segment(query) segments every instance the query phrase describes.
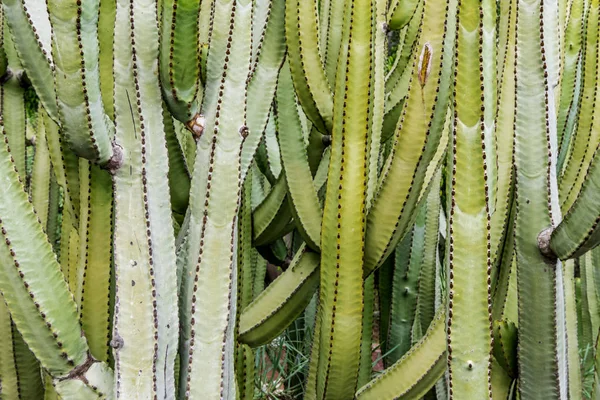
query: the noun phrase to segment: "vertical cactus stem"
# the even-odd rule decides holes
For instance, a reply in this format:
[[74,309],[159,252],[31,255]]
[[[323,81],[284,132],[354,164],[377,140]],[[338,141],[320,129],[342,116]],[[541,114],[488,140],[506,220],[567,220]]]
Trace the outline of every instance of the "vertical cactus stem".
[[449,398],[491,398],[492,335],[491,292],[490,203],[486,158],[485,111],[485,83],[483,57],[484,31],[483,5],[481,0],[458,0],[454,82],[454,127],[451,149],[451,188],[449,220],[449,268],[447,333]]
[[[519,0],[517,9],[516,70],[514,147],[516,178],[516,198],[515,242],[517,258],[517,273],[519,336],[519,356],[520,392],[522,397],[553,399],[566,398],[568,389],[566,379],[566,356],[564,314],[564,296],[562,266],[559,262],[550,262],[540,251],[538,240],[540,232],[560,221],[555,175],[556,127],[550,120],[554,118],[554,103],[549,82],[546,53],[544,45],[544,0]],[[542,336],[546,340],[537,340]]]
[[364,236],[365,232],[369,133],[371,121],[369,112],[372,100],[373,56],[373,34],[372,23],[374,4],[369,0],[354,0],[348,5],[345,24],[344,42],[338,66],[335,94],[331,153],[324,210],[321,246],[321,276],[319,317],[321,321],[317,383],[317,397],[325,399],[351,398],[354,394],[358,379],[364,304],[363,268],[362,264],[365,248]]
[[231,0],[215,3],[213,21],[214,26],[228,26],[228,29],[213,29],[211,36],[211,48],[207,62],[207,81],[202,109],[206,119],[205,133],[199,138],[190,194],[190,219],[186,259],[183,266],[181,297],[182,332],[181,349],[180,396],[185,399],[235,399],[236,392],[234,360],[235,350],[234,338],[237,307],[237,216],[241,186],[241,152],[248,133],[246,119],[247,111],[248,81],[251,65],[251,40],[252,2],[245,0]]
[[82,208],[79,231],[80,237],[80,243],[85,243],[81,248],[80,263],[75,293],[79,308],[82,325],[89,343],[91,353],[97,360],[107,361],[109,356],[110,316],[110,287],[112,255],[113,209],[112,182],[109,173],[92,164],[86,160],[80,159],[81,171]]

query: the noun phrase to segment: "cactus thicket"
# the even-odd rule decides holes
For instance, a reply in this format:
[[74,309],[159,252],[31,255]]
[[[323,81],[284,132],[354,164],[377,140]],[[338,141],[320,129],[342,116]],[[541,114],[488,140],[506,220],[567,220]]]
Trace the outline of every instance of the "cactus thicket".
[[0,361],[0,398],[5,400],[172,399],[190,400],[275,398],[348,400],[393,399],[600,399],[600,179],[600,0],[0,0]]

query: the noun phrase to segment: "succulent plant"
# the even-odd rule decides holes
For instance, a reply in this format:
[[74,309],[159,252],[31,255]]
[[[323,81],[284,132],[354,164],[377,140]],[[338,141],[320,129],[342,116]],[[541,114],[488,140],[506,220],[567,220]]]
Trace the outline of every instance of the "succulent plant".
[[297,370],[295,399],[575,399],[600,397],[600,249],[600,118],[596,102],[599,86],[600,0],[238,0],[0,0],[0,232],[0,394],[1,399],[253,399],[262,388],[256,380],[257,362],[276,362],[255,350],[293,334],[308,362]]

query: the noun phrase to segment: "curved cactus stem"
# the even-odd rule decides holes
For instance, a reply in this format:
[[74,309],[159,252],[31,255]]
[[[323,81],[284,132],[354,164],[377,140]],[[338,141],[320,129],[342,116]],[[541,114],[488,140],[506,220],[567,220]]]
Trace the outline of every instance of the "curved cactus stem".
[[296,254],[287,270],[282,274],[263,291],[241,312],[239,331],[239,341],[255,347],[269,342],[279,335],[304,309],[309,302],[319,283],[319,255],[307,250],[303,246]]
[[596,0],[590,2],[585,24],[585,34],[586,40],[584,45],[582,63],[583,72],[581,96],[581,102],[577,116],[577,130],[573,132],[570,145],[571,148],[565,162],[562,173],[559,182],[559,189],[561,209],[565,212],[570,209],[578,197],[585,178],[584,172],[588,169],[600,139],[600,126],[597,116],[596,100],[599,96],[600,76],[599,60],[600,56],[600,33],[599,6]]
[[50,244],[24,190],[11,159],[5,139],[5,143],[0,146],[0,176],[4,176],[5,184],[0,187],[0,222],[4,244],[0,249],[0,288],[15,323],[28,345],[44,367],[55,376],[66,376],[74,367],[83,363],[86,359],[87,345],[80,328],[75,305],[64,280]]
[[[408,96],[404,103],[403,116],[399,122],[394,139],[392,152],[384,167],[375,199],[368,215],[366,232],[365,257],[365,271],[371,271],[378,267],[387,257],[412,224],[411,218],[420,194],[422,186],[427,186],[428,182],[424,182],[427,168],[438,147],[446,116],[450,78],[454,30],[453,13],[456,6],[448,6],[448,16],[444,4],[429,0],[425,5],[423,25],[417,51],[413,60],[412,76]],[[400,178],[409,175],[411,179]]]
[[99,66],[98,61],[99,47],[97,35],[98,31],[98,14],[99,0],[89,1],[79,5],[61,0],[50,0],[47,4],[52,25],[52,49],[55,66],[54,75],[58,106],[58,111],[62,132],[73,151],[79,156],[104,166],[108,164],[113,156],[111,140],[114,135],[114,126],[105,113],[101,95]]
[[318,30],[317,9],[319,3],[315,0],[286,0],[285,21],[285,33],[291,72],[298,99],[307,116],[320,132],[325,133],[330,132],[332,127],[334,102],[331,88],[326,76],[323,61],[319,52],[318,38],[319,34]]
[[445,313],[442,307],[433,320],[431,325],[421,340],[413,346],[408,353],[383,373],[364,386],[360,388],[356,394],[357,400],[382,399],[418,399],[425,395],[443,375],[446,367],[445,320]]
[[288,206],[286,199],[287,189],[287,184],[285,174],[281,174],[267,195],[263,200],[256,208],[253,214],[253,227],[254,245],[259,246],[267,244],[272,242],[289,232],[288,228],[292,215],[291,210]]
[[0,298],[0,335],[3,339],[0,343],[0,381],[2,384],[2,394],[8,398],[13,398],[18,399],[20,395],[20,384],[14,360],[14,350],[12,336],[13,325],[10,317],[10,313],[5,303],[3,298]]
[[493,331],[494,337],[493,354],[496,361],[506,372],[511,377],[515,380],[518,376],[517,371],[517,326],[512,322],[504,319],[495,321]]
[[[517,9],[516,74],[515,131],[514,136],[516,180],[516,210],[515,241],[517,260],[517,280],[519,297],[519,354],[520,394],[525,398],[559,399],[567,396],[565,359],[566,353],[564,333],[564,295],[561,263],[544,257],[538,247],[538,234],[561,219],[560,210],[557,206],[555,166],[556,138],[556,126],[551,123],[554,117],[554,93],[550,90],[544,54],[543,0],[519,0]],[[538,337],[547,338],[542,342]]]
[[41,378],[39,363],[12,322],[8,309],[2,298],[0,298],[0,332],[2,339],[0,349],[0,381],[2,384],[2,392],[3,398],[10,399],[40,399],[43,395],[43,388]]
[[313,187],[313,181],[307,151],[303,139],[299,116],[297,112],[295,96],[289,66],[285,64],[280,74],[277,92],[277,104],[279,133],[278,138],[287,184],[297,228],[309,247],[316,251],[320,251],[320,242],[322,211],[316,191]]
[[578,197],[566,214],[563,220],[552,233],[550,244],[553,253],[562,260],[578,257],[589,251],[600,244],[600,228],[599,226],[600,218],[600,177],[600,143],[595,152],[594,157],[586,173],[586,177]]
[[[413,58],[414,54],[417,50],[417,42],[420,36],[423,17],[424,5],[424,1],[419,1],[415,14],[415,18],[412,18],[409,24],[403,30],[403,34],[397,52],[395,61],[391,69],[388,73],[385,79],[385,85],[386,95],[392,93],[402,80],[409,80],[412,73],[412,63],[410,62]],[[386,110],[391,108],[395,104],[390,98],[386,98]]]
[[388,24],[390,29],[396,30],[401,29],[409,23],[416,14],[415,13],[419,4],[425,0],[392,0],[388,12]]
[[173,399],[176,393],[174,370],[178,336],[177,298],[175,253],[168,182],[168,157],[164,133],[162,100],[155,74],[158,67],[158,33],[156,4],[151,1],[118,0],[115,38],[129,38],[115,41],[115,109],[117,132],[116,140],[123,149],[123,167],[117,170],[114,177],[115,197],[115,225],[114,244],[116,285],[114,327],[111,344],[115,351],[116,398],[150,398],[157,396]]
[[[24,0],[8,0],[3,2],[6,21],[15,40],[15,44],[20,59],[35,90],[47,112],[54,121],[59,121],[58,110],[53,74],[53,63],[50,50],[45,48],[44,42],[50,38],[38,38],[33,30],[32,20],[30,12],[38,13],[39,4],[30,9],[25,6]],[[51,33],[39,30],[42,32]]]
[[423,28],[422,24],[424,15],[424,1],[418,1],[417,9],[415,11],[415,15],[407,27],[402,48],[397,51],[395,64],[393,69],[386,78],[385,87],[385,110],[382,140],[385,141],[394,135],[399,119],[402,114],[403,100],[407,97],[414,68],[413,58],[421,56],[417,53],[422,50],[418,46],[419,39]]
[[247,105],[247,124],[249,132],[242,149],[241,162],[241,176],[243,180],[248,172],[269,117],[271,107],[277,84],[277,78],[286,53],[285,41],[281,39],[285,34],[285,1],[269,1],[269,10],[266,24],[261,39],[260,48],[253,62],[251,74],[247,89],[249,99],[253,99]]
[[584,0],[571,0],[569,4],[568,18],[564,35],[563,54],[563,61],[562,74],[560,86],[560,94],[558,106],[557,129],[559,148],[562,147],[563,140],[567,138],[567,120],[572,108],[577,108],[577,102],[578,97],[574,96],[576,83],[576,71],[581,55],[584,23],[584,14],[586,9]]
[[57,393],[62,400],[114,400],[113,379],[114,381],[113,371],[105,363],[99,362],[94,362],[79,376],[64,380],[60,379],[55,379],[54,384]]
[[199,28],[198,22],[201,0],[164,0],[161,5],[160,60],[160,81],[163,95],[169,110],[175,118],[184,123],[193,120],[199,112],[203,88],[200,79],[200,61]]

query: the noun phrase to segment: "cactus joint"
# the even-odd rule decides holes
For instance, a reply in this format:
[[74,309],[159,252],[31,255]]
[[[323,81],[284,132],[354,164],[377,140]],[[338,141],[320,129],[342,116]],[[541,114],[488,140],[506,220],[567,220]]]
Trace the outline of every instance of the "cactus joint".
[[113,142],[112,146],[113,154],[109,160],[104,167],[110,174],[114,175],[118,169],[122,166],[123,162],[123,151],[122,147],[118,144]]
[[198,140],[201,136],[204,130],[206,122],[206,117],[205,119],[204,115],[197,113],[191,120],[186,123],[187,128],[191,131],[195,139]]
[[540,248],[540,253],[546,258],[548,263],[552,263],[556,262],[557,256],[550,247],[551,237],[553,231],[553,227],[548,227],[540,232],[537,239],[538,245],[539,250]]

